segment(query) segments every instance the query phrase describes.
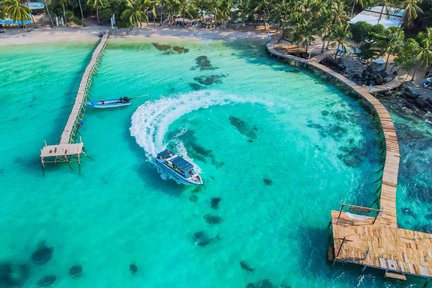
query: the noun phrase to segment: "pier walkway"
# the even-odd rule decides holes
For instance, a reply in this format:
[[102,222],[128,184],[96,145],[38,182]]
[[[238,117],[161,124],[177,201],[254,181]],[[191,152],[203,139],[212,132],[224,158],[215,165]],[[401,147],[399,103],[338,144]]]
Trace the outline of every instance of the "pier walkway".
[[109,33],[105,33],[93,53],[91,59],[84,72],[80,84],[73,107],[62,133],[58,145],[46,145],[41,149],[41,153],[40,155],[42,167],[45,167],[45,163],[54,163],[69,162],[71,158],[77,158],[78,165],[80,162],[80,155],[83,153],[84,145],[82,141],[77,142],[77,134],[84,116],[85,110],[85,104],[87,100],[87,95],[92,83],[92,77],[95,72],[103,51],[107,43],[109,37]]
[[[381,186],[379,198],[379,209],[342,204],[339,211],[331,211],[332,240],[329,249],[329,259],[335,262],[352,263],[384,270],[387,277],[405,280],[407,275],[413,275],[426,278],[428,281],[432,276],[432,234],[397,228],[396,195],[400,157],[396,131],[389,113],[383,105],[371,93],[379,90],[369,91],[368,87],[360,86],[342,75],[319,63],[321,57],[305,59],[283,53],[277,50],[274,45],[275,41],[270,41],[267,45],[268,52],[273,56],[292,65],[305,67],[321,77],[333,82],[350,90],[363,99],[374,115],[378,116],[378,121],[381,126],[385,143],[385,159],[382,171]],[[382,89],[387,91],[394,86],[390,85]]]

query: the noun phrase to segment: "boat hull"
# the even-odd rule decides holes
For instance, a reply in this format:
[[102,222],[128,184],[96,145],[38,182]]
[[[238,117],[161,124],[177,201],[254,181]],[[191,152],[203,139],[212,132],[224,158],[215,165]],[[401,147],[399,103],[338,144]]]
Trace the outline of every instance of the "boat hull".
[[165,164],[165,160],[155,159],[157,164],[171,175],[182,184],[187,185],[202,185],[203,183],[203,181],[199,177],[200,181],[194,181],[190,179],[186,178]]
[[129,106],[131,105],[131,102],[127,102],[109,101],[104,101],[104,103],[103,103],[100,101],[90,101],[86,103],[88,104],[87,105],[97,109],[102,109],[113,108]]

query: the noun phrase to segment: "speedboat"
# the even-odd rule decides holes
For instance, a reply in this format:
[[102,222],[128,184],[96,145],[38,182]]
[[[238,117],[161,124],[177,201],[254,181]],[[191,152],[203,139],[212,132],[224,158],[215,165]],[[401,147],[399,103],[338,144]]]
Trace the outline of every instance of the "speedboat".
[[203,184],[203,180],[195,171],[193,165],[180,156],[175,154],[168,150],[165,150],[157,154],[156,160],[158,164],[183,184],[189,185],[190,184],[199,185]]
[[101,109],[108,108],[114,108],[119,107],[130,106],[132,98],[125,97],[121,97],[117,99],[105,100],[95,101],[91,101],[87,102],[87,105],[92,107]]

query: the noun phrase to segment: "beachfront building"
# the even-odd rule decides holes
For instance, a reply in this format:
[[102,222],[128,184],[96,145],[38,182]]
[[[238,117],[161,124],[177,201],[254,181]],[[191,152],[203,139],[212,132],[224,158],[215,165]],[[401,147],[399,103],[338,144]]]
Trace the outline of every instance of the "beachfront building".
[[373,25],[382,24],[385,28],[394,27],[400,27],[403,23],[403,17],[406,10],[393,7],[383,6],[375,6],[370,8],[367,8],[358,14],[349,21],[350,24],[354,24],[360,22],[365,22],[369,24]]

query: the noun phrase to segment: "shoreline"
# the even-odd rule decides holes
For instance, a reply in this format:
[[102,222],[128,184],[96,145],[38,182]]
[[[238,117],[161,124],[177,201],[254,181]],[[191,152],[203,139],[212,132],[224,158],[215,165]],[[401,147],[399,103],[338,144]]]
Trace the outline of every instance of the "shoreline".
[[[161,38],[170,39],[210,40],[265,40],[266,33],[255,29],[248,31],[235,30],[231,29],[211,30],[200,28],[186,28],[168,27],[164,26],[160,27],[153,27],[150,25],[144,28],[134,29],[129,32],[129,29],[118,29],[112,37],[114,39],[131,39],[138,40],[142,38]],[[14,29],[8,30],[4,33],[0,34],[0,46],[8,46],[32,44],[43,44],[67,42],[91,42],[99,40],[99,34],[109,30],[109,26],[91,26],[89,27],[63,27],[49,28],[47,27],[34,29],[30,32],[20,29]]]

